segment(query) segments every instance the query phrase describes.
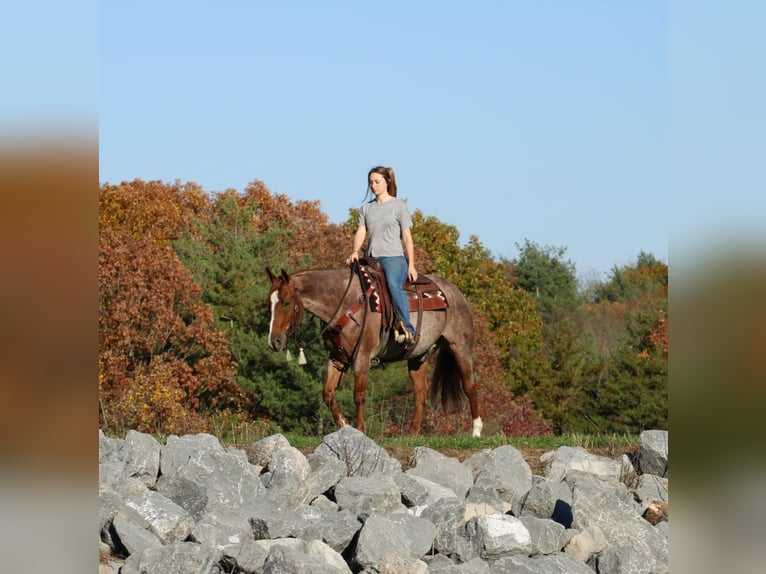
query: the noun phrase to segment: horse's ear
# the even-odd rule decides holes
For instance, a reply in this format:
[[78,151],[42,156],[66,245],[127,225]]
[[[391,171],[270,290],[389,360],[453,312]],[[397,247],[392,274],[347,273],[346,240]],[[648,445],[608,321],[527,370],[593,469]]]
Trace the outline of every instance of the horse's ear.
[[268,267],[265,270],[272,284],[273,284],[276,278],[276,277]]
[[289,280],[290,278],[287,272],[283,269],[281,269],[281,276],[285,283],[289,283]]

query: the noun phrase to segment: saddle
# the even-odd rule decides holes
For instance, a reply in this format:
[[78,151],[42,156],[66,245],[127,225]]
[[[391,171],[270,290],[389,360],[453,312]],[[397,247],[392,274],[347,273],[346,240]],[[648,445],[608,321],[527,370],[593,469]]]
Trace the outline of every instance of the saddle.
[[[370,311],[382,314],[384,329],[393,328],[394,316],[393,306],[382,266],[379,261],[371,257],[362,257],[359,262],[360,276],[365,286],[364,290],[369,296]],[[404,285],[404,290],[407,295],[411,313],[417,313],[417,321],[416,332],[420,333],[423,311],[445,310],[450,306],[445,295],[438,285],[425,275],[419,275],[415,282],[407,281]]]

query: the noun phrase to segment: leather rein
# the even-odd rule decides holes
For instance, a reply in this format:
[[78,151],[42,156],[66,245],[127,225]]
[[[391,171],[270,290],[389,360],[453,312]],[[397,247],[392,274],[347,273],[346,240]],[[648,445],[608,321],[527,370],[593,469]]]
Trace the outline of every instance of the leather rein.
[[[374,290],[371,285],[365,292],[360,268],[358,262],[354,262],[350,269],[349,278],[344,292],[339,301],[338,305],[328,321],[314,338],[307,342],[299,340],[298,325],[294,324],[293,339],[299,344],[300,350],[315,343],[327,333],[331,334],[333,345],[330,357],[338,370],[345,372],[352,363],[358,352],[369,312],[368,298]],[[361,330],[351,353],[347,352],[343,346],[341,336],[342,329],[352,320]],[[333,318],[337,316],[341,309],[344,301],[350,290],[355,273],[359,278],[363,293],[333,324]],[[361,325],[354,316],[360,309],[364,309]],[[300,300],[302,310],[304,305]]]

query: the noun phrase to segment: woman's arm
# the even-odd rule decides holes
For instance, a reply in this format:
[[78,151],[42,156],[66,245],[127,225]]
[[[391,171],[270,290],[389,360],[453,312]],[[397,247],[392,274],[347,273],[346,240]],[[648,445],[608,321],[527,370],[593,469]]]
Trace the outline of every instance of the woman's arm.
[[418,274],[415,267],[414,246],[414,242],[412,237],[411,228],[408,227],[402,230],[402,237],[406,256],[408,260],[408,277],[411,282],[417,281]]
[[346,260],[346,264],[350,264],[356,261],[358,261],[362,246],[366,237],[366,227],[363,226],[359,226],[354,236],[352,247],[352,252]]

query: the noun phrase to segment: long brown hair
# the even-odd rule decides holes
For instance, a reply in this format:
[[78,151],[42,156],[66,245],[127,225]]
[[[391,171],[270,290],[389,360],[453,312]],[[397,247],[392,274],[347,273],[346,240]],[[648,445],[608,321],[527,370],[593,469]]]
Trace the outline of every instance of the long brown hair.
[[368,173],[368,191],[369,189],[369,178],[371,174],[376,173],[384,177],[387,184],[387,193],[393,197],[397,197],[397,189],[394,172],[391,167],[377,166],[371,169]]

